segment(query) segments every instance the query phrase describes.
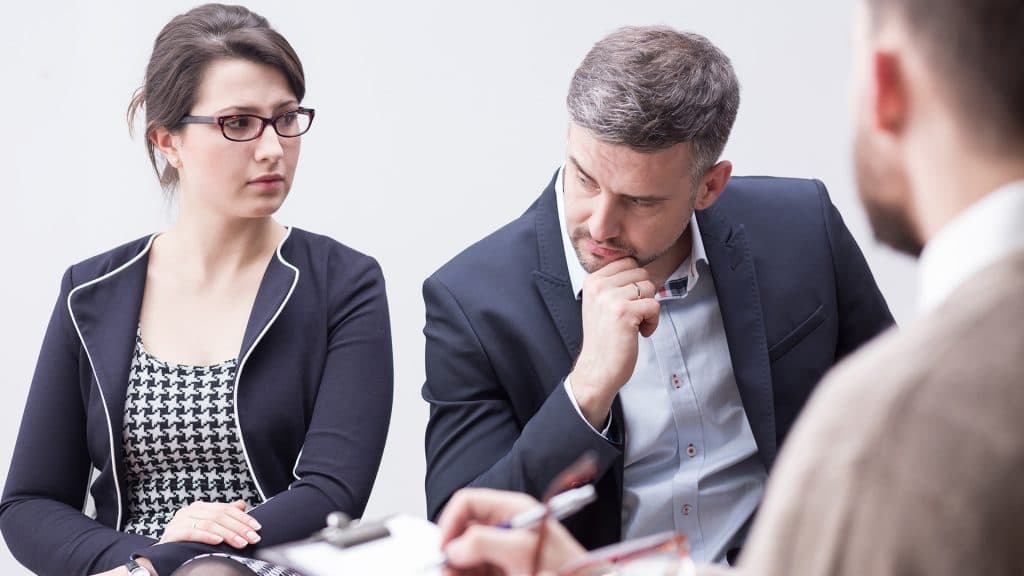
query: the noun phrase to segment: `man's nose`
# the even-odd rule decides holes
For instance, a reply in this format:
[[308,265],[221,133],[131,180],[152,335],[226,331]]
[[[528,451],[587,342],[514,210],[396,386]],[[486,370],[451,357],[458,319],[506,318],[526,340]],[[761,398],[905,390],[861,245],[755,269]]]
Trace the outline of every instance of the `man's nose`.
[[595,204],[588,222],[588,227],[591,237],[599,243],[619,236],[621,224],[621,211],[615,198],[611,194],[601,193],[594,200]]

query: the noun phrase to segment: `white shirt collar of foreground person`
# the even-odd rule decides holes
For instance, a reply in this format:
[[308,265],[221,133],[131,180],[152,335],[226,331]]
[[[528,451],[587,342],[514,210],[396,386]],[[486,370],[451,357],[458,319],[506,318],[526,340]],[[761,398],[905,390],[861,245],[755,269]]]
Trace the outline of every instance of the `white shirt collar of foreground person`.
[[920,295],[919,306],[922,313],[933,312],[962,284],[987,266],[1016,251],[1024,250],[1024,180],[1018,180],[1004,185],[976,202],[948,223],[927,243],[920,257],[919,272]]

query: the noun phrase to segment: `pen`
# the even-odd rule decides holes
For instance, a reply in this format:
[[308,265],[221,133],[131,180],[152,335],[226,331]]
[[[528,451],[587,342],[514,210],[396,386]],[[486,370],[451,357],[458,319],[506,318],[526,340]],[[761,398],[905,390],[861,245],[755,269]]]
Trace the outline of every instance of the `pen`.
[[[571,489],[552,497],[549,504],[551,517],[561,520],[575,513],[596,499],[596,492],[593,485],[587,484],[577,488]],[[537,524],[544,516],[547,507],[543,504],[523,512],[515,516],[510,520],[498,525],[498,527],[506,529],[518,529],[531,527]]]

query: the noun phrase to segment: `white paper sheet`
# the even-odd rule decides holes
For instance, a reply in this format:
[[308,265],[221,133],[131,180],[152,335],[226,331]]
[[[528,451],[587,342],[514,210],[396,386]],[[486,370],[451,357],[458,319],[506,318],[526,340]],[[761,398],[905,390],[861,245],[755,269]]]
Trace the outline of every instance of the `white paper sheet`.
[[300,571],[306,576],[351,576],[367,574],[384,574],[398,576],[440,576],[444,557],[440,550],[440,533],[438,527],[426,520],[410,516],[399,515],[384,521],[392,536],[347,548],[339,548],[322,541],[299,545],[292,545],[278,550],[285,564]]

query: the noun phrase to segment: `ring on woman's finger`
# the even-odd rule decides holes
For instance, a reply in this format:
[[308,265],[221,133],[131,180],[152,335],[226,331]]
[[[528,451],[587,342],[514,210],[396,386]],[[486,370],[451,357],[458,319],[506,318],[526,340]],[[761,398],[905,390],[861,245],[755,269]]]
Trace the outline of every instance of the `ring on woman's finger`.
[[635,290],[636,288],[636,298],[637,300],[641,299],[642,295],[641,290],[639,286],[636,282],[633,283]]
[[197,528],[197,526],[198,520],[193,519],[191,526],[192,530],[198,529]]

